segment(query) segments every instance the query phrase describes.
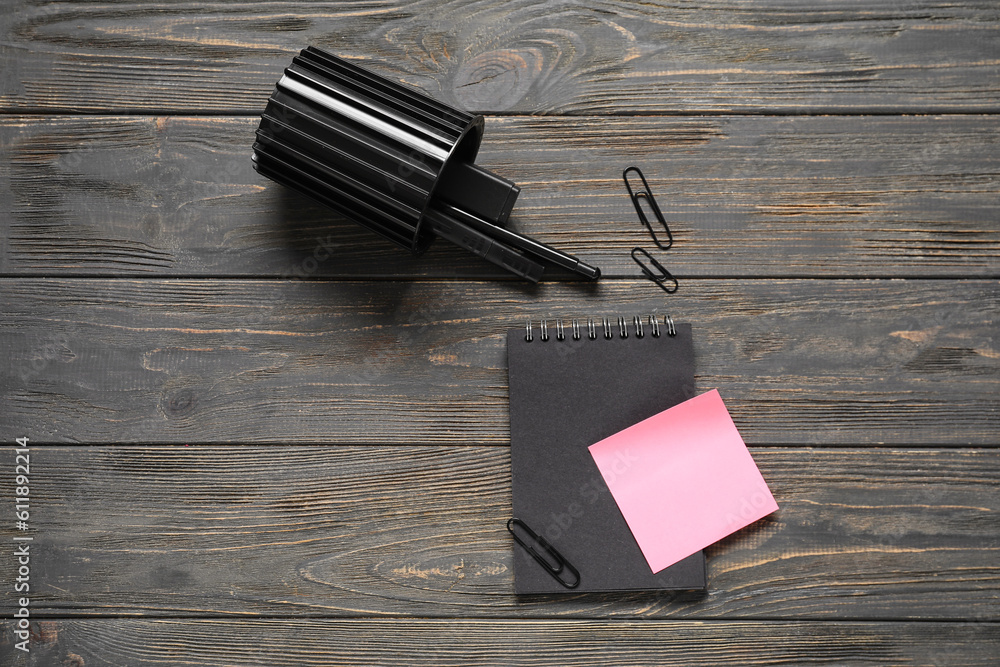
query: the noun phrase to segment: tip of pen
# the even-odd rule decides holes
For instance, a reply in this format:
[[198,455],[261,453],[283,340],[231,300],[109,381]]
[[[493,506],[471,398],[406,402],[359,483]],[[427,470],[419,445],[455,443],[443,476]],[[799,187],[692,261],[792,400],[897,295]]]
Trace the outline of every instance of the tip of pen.
[[577,266],[577,271],[586,277],[593,280],[600,278],[601,274],[601,270],[597,267],[590,266],[580,261]]

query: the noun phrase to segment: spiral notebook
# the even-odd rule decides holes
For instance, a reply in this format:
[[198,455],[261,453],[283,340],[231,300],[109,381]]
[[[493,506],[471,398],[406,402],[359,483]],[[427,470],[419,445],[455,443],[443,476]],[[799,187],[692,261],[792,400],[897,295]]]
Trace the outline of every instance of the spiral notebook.
[[[510,404],[513,515],[528,529],[548,542],[541,545],[522,535],[550,565],[548,569],[519,544],[514,547],[515,592],[519,594],[642,590],[705,589],[706,583],[705,557],[701,551],[655,574],[651,570],[589,452],[588,446],[694,396],[694,355],[690,325],[665,319],[635,317],[550,323],[509,330],[507,340]],[[568,568],[555,577],[550,570],[562,569],[558,556],[579,573],[577,581]],[[632,463],[624,456],[621,465],[625,469]]]

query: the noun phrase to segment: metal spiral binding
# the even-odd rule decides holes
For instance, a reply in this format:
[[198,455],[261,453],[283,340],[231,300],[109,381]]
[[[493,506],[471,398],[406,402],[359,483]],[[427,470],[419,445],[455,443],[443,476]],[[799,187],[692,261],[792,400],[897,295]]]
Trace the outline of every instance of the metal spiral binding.
[[625,318],[619,315],[618,319],[619,333],[620,337],[624,339],[628,338],[628,331]]
[[[605,340],[610,340],[614,338],[614,324],[611,317],[603,317],[601,323]],[[670,337],[675,337],[677,333],[674,321],[670,315],[663,315],[663,331]],[[617,316],[618,337],[626,340],[629,336],[628,320],[622,316]],[[656,316],[651,314],[647,317],[651,336],[657,339],[661,334],[660,324]],[[636,315],[632,317],[632,325],[634,329],[636,338],[643,339],[645,332],[642,318]],[[598,326],[593,318],[588,318],[587,323],[588,339],[593,340],[597,339]],[[562,341],[566,340],[564,323],[562,319],[555,319],[556,340]],[[549,339],[548,320],[543,319],[539,321],[540,340],[546,343]],[[572,333],[572,339],[576,341],[581,340],[581,327],[579,319],[573,319],[571,323]],[[531,319],[526,322],[525,333],[525,342],[532,342],[534,338]]]

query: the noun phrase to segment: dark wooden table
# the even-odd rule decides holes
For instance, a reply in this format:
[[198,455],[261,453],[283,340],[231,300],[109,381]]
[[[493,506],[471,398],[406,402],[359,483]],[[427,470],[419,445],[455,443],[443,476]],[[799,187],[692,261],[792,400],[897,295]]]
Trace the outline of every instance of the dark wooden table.
[[[994,0],[656,3],[588,2],[7,0],[0,11],[0,395],[2,665],[62,666],[423,664],[666,665],[996,665],[1000,660],[1000,283],[1000,7]],[[513,595],[506,364],[503,332],[525,320],[665,312],[695,327],[698,390],[719,388],[782,508],[778,513],[708,549],[709,592],[519,598]],[[480,163],[522,185],[514,226],[605,269],[596,286],[555,278],[536,286],[509,279],[485,263],[441,242],[418,260],[255,174],[249,158],[257,116],[292,53],[309,44],[324,47],[450,103],[488,116]],[[629,163],[643,167],[675,232],[676,244],[662,259],[681,281],[671,297],[640,277],[628,250],[646,242],[619,177]],[[30,541],[30,654],[15,648],[17,543],[25,535]],[[15,438],[30,438],[30,530],[14,529]]]

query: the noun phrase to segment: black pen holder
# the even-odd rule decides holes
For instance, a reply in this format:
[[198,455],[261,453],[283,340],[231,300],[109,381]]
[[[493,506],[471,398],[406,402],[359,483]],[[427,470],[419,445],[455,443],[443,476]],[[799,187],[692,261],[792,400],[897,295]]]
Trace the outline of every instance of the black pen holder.
[[312,46],[301,51],[281,77],[263,113],[253,148],[253,161],[257,172],[302,193],[416,253],[424,251],[436,235],[425,221],[428,211],[440,206],[464,213],[503,227],[520,190],[516,185],[474,165],[483,134],[484,118],[441,104],[431,98]]

